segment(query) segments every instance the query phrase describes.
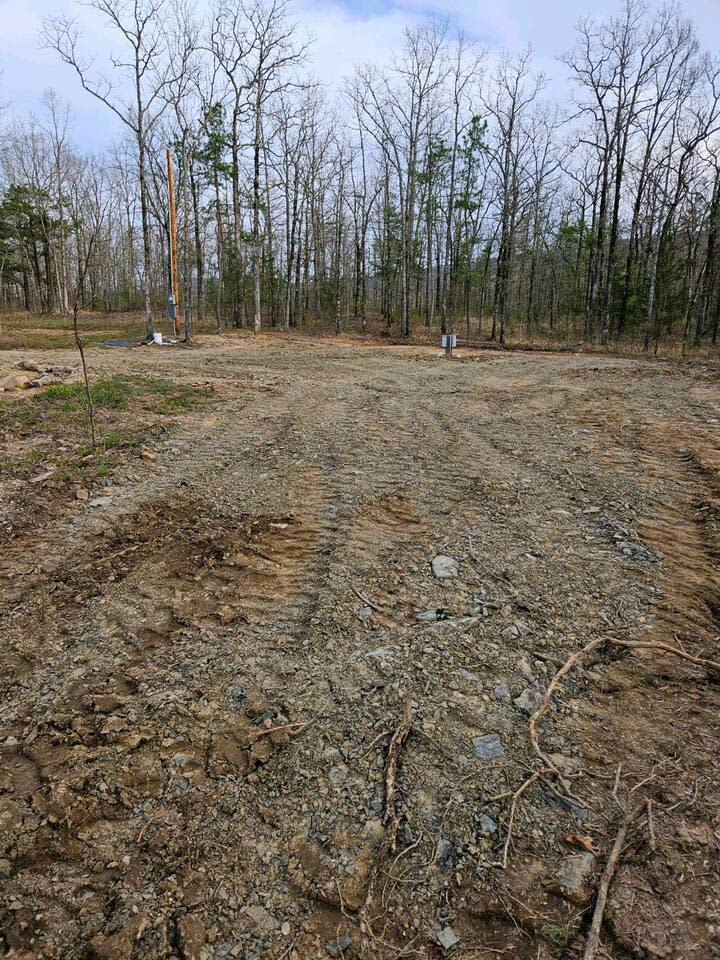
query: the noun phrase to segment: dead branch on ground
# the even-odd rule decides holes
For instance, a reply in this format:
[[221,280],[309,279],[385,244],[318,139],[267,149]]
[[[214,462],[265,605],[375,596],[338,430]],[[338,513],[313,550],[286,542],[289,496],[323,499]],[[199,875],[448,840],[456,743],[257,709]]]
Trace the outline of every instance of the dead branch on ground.
[[387,858],[396,851],[399,819],[396,803],[398,762],[401,750],[412,728],[411,702],[409,698],[405,702],[403,717],[394,732],[389,745],[385,769],[385,809],[383,817],[384,833],[370,873],[365,900],[360,913],[360,924],[365,943],[369,947],[369,942],[375,943],[379,940],[373,931],[372,922],[369,915],[374,897],[377,880],[383,870]]
[[599,940],[610,886],[622,853],[628,828],[637,815],[645,808],[643,804],[638,810],[632,811],[629,803],[619,828],[597,891],[596,902],[590,929],[586,943],[583,960],[593,960],[599,944]]
[[379,613],[384,613],[384,610],[379,606],[366,597],[362,592],[358,590],[355,586],[351,584],[351,588],[354,593],[365,605],[369,607],[373,610]]
[[720,674],[720,662],[701,657],[697,657],[687,653],[683,650],[661,641],[644,640],[636,641],[628,641],[613,637],[608,637],[607,641],[614,645],[631,649],[653,649],[672,654],[692,664],[716,673]]
[[529,719],[529,734],[534,752],[541,762],[553,772],[566,790],[571,792],[562,774],[542,750],[539,744],[536,728],[538,720],[542,717],[549,705],[553,694],[566,674],[586,655],[602,643],[605,642],[605,638],[598,638],[591,641],[580,650],[570,656],[563,666],[556,672],[536,709]]

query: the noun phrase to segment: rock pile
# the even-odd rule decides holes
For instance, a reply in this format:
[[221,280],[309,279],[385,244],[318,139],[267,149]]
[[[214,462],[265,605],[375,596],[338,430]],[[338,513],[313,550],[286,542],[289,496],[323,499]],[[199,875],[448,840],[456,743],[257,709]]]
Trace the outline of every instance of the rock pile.
[[21,360],[15,365],[23,373],[12,373],[0,380],[0,392],[41,388],[60,384],[77,382],[82,378],[80,369],[69,365],[43,364],[29,360]]

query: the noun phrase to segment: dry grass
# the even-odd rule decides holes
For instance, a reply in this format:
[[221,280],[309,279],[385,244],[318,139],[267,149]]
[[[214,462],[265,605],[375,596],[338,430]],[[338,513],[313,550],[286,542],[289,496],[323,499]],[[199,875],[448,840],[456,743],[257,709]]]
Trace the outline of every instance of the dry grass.
[[[640,340],[624,339],[611,341],[607,346],[582,340],[581,330],[562,326],[553,331],[545,329],[529,332],[519,327],[510,330],[503,345],[489,340],[490,320],[485,318],[480,335],[476,319],[472,325],[472,336],[466,340],[464,322],[456,322],[455,327],[459,343],[482,349],[500,350],[566,351],[636,357],[651,357],[720,363],[720,345],[707,343],[698,348],[686,343],[684,350],[681,338],[660,342],[656,355],[653,344],[646,353]],[[75,348],[71,317],[52,316],[13,312],[0,314],[0,351],[12,349],[60,349]],[[97,313],[83,312],[79,319],[80,334],[88,346],[93,347],[107,340],[141,340],[145,334],[144,315],[139,312]],[[388,333],[381,317],[369,316],[366,334],[362,334],[359,324],[346,317],[341,335],[344,340],[365,340],[396,344],[427,344],[428,340],[423,323],[419,318],[413,323],[413,334],[408,341],[399,337],[399,323]],[[327,338],[336,338],[334,321],[318,320],[309,314],[304,325],[292,328],[291,335]],[[208,316],[202,324],[194,324],[195,334],[213,334],[215,330],[214,318]],[[263,332],[281,335],[285,331],[271,326],[269,317],[264,317]],[[159,314],[155,324],[166,335],[170,335],[169,322]],[[247,329],[238,330],[225,323],[223,335],[248,335]],[[436,321],[431,342],[439,344],[440,332]]]
[[[28,314],[24,313],[0,314],[0,350],[19,349],[66,349],[75,347],[71,317]],[[111,339],[141,339],[145,333],[143,316],[138,313],[107,314],[103,313],[82,313],[79,317],[79,332],[89,346]]]

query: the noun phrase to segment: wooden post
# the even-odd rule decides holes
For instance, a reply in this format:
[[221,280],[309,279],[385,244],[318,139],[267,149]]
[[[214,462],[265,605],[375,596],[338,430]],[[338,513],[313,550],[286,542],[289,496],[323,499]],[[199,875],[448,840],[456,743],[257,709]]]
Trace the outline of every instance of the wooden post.
[[177,258],[177,240],[176,221],[175,198],[172,151],[167,148],[167,163],[170,221],[171,249],[171,270],[173,294],[176,307],[176,313],[174,321],[174,332],[176,337],[180,335],[181,325],[178,269]]

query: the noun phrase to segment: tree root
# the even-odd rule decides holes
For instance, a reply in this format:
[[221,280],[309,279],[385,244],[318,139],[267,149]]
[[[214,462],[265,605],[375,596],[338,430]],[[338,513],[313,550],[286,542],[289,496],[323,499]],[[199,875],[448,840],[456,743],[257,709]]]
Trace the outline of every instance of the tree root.
[[405,702],[403,718],[396,728],[389,744],[385,770],[385,809],[383,819],[385,830],[370,873],[366,895],[360,914],[360,925],[363,936],[363,951],[370,956],[371,945],[379,943],[386,947],[393,948],[374,933],[370,914],[378,878],[383,871],[387,858],[396,851],[399,818],[396,806],[397,782],[397,772],[400,753],[412,727],[411,703],[409,697]]
[[503,849],[502,866],[505,870],[507,868],[509,849],[511,841],[516,808],[518,800],[525,790],[545,774],[553,772],[555,768],[551,766],[546,768],[536,771],[529,777],[524,782],[512,795],[506,838]]
[[539,744],[536,727],[539,720],[547,710],[554,692],[560,684],[564,676],[585,656],[602,643],[605,642],[605,638],[598,638],[591,641],[580,650],[570,656],[563,666],[556,672],[536,709],[529,719],[529,734],[534,753],[538,758],[558,779],[567,792],[571,792],[566,780],[562,774],[542,750]]
[[613,637],[608,637],[607,641],[615,646],[619,646],[631,649],[653,649],[672,654],[692,664],[706,669],[709,671],[720,674],[720,662],[701,657],[697,657],[687,653],[682,649],[660,641],[628,641]]

